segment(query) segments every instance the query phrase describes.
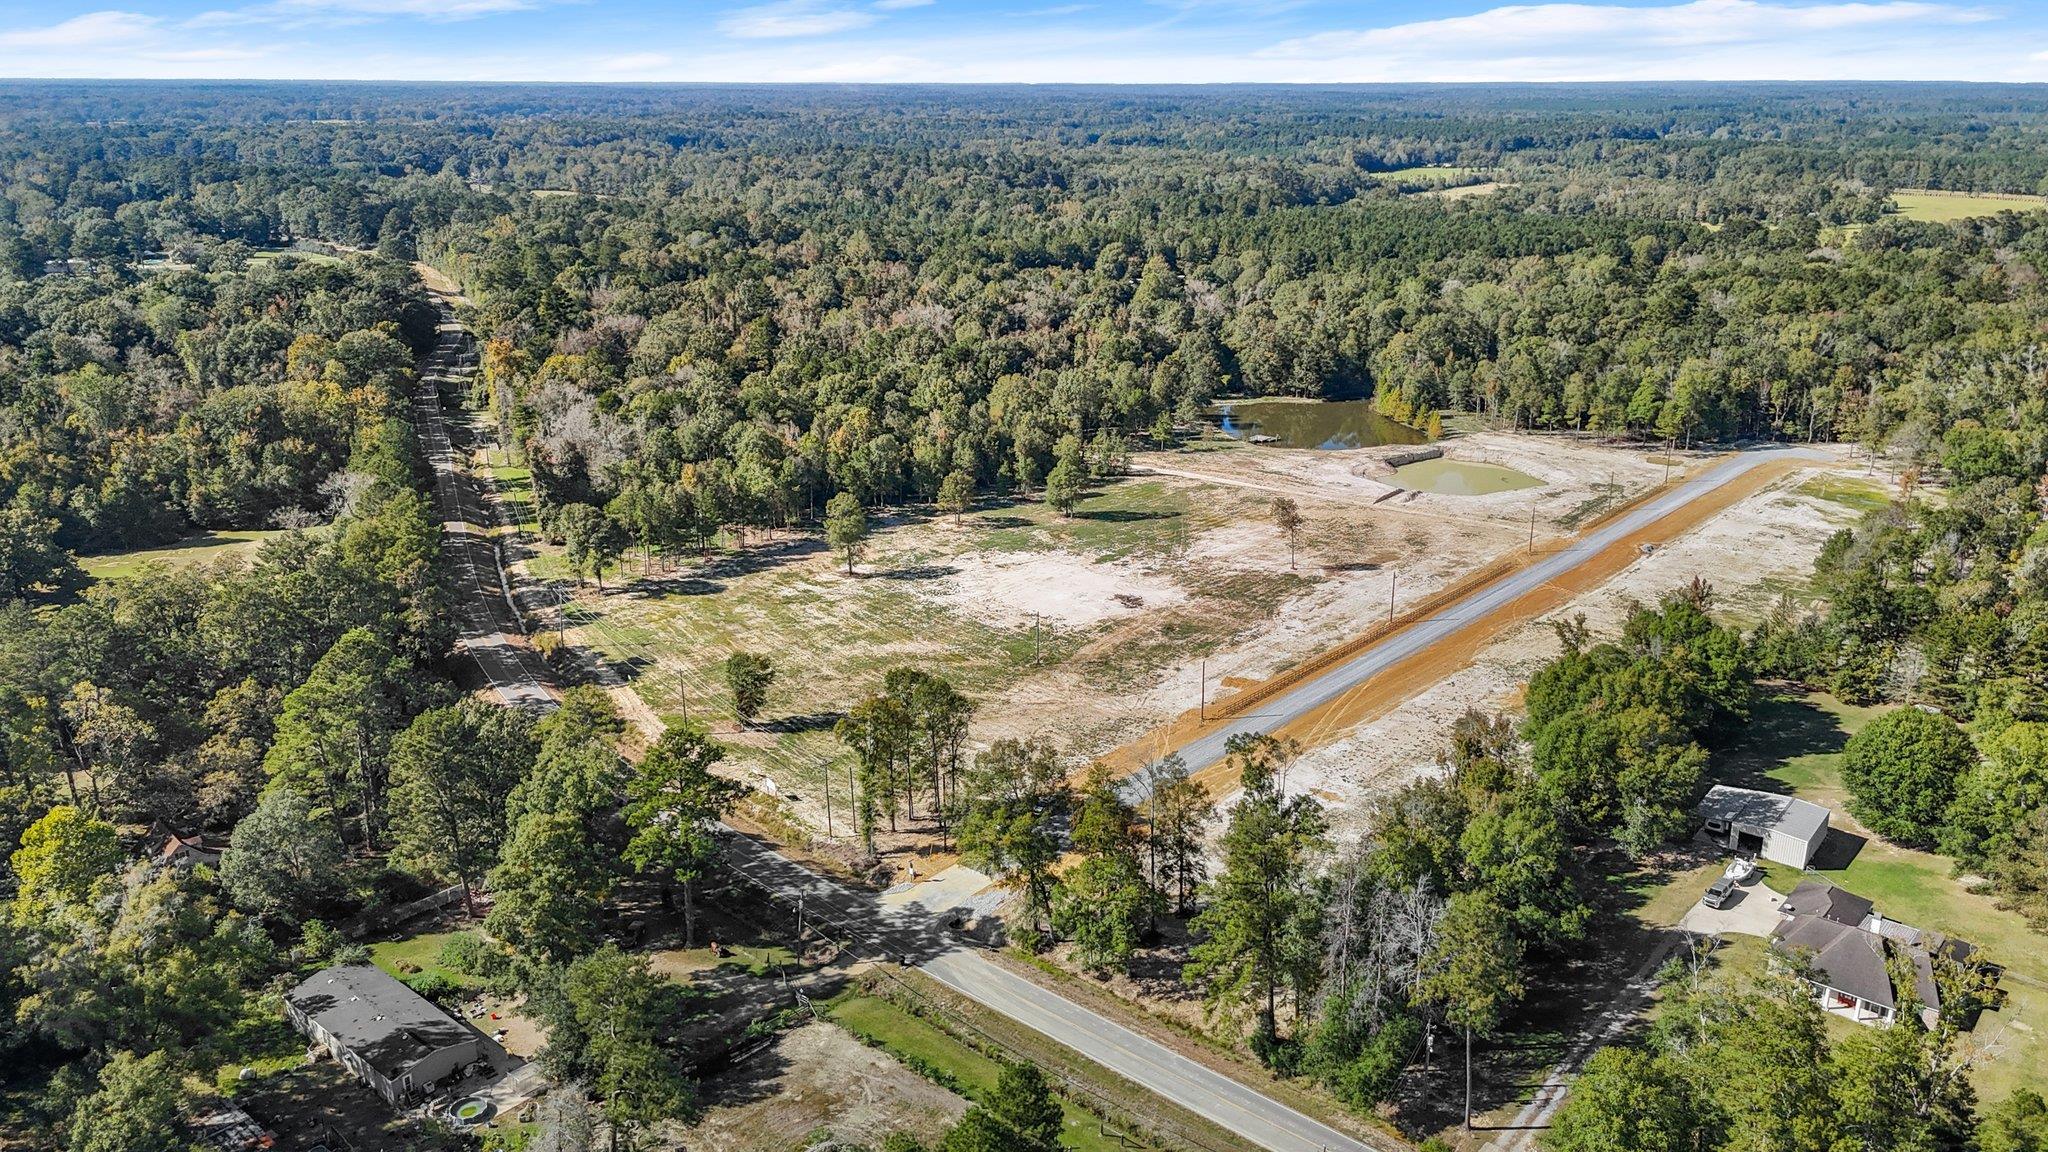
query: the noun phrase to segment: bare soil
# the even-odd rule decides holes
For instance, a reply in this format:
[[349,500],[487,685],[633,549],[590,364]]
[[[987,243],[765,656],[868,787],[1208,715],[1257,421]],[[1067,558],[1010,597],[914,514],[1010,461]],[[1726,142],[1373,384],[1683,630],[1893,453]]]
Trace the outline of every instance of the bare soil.
[[890,1055],[865,1046],[831,1023],[815,1022],[781,1033],[771,1044],[703,1083],[701,1090],[708,1111],[690,1133],[689,1147],[707,1152],[773,1152],[817,1146],[829,1139],[844,1147],[878,1147],[888,1134],[902,1130],[933,1144],[966,1111],[967,1101],[916,1073]]

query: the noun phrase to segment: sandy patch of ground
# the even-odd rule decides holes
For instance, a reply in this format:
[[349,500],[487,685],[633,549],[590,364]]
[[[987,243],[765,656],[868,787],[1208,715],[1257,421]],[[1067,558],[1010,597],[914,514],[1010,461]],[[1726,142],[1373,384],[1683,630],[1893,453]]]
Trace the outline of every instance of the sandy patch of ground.
[[966,1112],[966,1101],[914,1072],[886,1053],[866,1047],[830,1023],[816,1022],[781,1034],[774,1043],[702,1085],[707,1112],[690,1133],[689,1147],[710,1152],[774,1152],[816,1146],[826,1134],[841,1147],[878,1147],[889,1132],[906,1131],[932,1142]]
[[[522,1012],[523,1003],[502,997],[484,997],[482,1014],[471,1017],[471,1023],[481,1031],[497,1040],[507,1053],[525,1059],[532,1059],[546,1042],[545,1031],[531,1018]],[[505,1033],[501,1038],[494,1035],[501,1030]]]
[[1076,629],[1158,608],[1186,603],[1187,593],[1171,580],[1127,562],[1096,563],[1063,551],[1034,553],[995,552],[963,555],[950,562],[955,571],[929,588],[927,594],[946,606],[988,622],[1010,627],[1026,627],[1040,623]]
[[1831,534],[1858,518],[1854,509],[1798,491],[1798,478],[1745,498],[1680,539],[1640,559],[1593,592],[1577,597],[1565,610],[1519,626],[1486,646],[1471,664],[1339,738],[1306,751],[1289,771],[1290,789],[1313,792],[1331,806],[1338,829],[1355,835],[1365,809],[1375,797],[1433,770],[1451,724],[1468,709],[1516,712],[1527,679],[1560,650],[1551,621],[1583,612],[1596,637],[1614,636],[1633,603],[1653,603],[1664,593],[1702,575],[1715,587],[1717,615],[1747,626],[1761,617],[1784,589],[1801,586],[1810,575],[1812,561]]

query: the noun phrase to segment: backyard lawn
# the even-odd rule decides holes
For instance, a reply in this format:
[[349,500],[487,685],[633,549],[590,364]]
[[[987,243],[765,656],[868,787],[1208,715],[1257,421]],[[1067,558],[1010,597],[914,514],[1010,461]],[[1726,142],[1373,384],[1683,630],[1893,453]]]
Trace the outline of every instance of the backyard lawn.
[[472,988],[478,985],[476,980],[441,964],[442,946],[456,933],[452,931],[423,932],[400,940],[377,942],[369,946],[371,962],[402,981],[426,974],[438,975],[464,988]]

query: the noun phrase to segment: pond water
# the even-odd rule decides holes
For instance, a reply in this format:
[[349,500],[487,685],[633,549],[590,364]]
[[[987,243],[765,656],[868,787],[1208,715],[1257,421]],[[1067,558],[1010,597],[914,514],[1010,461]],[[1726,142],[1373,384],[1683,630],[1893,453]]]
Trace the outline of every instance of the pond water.
[[1399,466],[1394,471],[1394,483],[1400,488],[1444,495],[1471,496],[1538,487],[1543,483],[1533,476],[1501,466],[1437,458]]
[[1220,431],[1233,438],[1248,439],[1254,436],[1272,436],[1280,447],[1339,450],[1390,444],[1423,444],[1427,438],[1421,431],[1394,421],[1373,410],[1370,400],[1308,402],[1277,400],[1248,400],[1223,402],[1215,414]]

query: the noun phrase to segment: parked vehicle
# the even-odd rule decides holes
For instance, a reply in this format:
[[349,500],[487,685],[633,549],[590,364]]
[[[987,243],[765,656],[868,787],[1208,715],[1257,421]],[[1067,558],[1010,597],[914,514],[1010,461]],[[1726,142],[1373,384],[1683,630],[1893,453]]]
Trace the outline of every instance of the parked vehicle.
[[1724,907],[1733,896],[1736,890],[1736,882],[1725,874],[1713,882],[1700,901],[1708,908],[1719,909]]

